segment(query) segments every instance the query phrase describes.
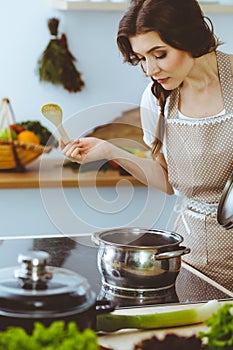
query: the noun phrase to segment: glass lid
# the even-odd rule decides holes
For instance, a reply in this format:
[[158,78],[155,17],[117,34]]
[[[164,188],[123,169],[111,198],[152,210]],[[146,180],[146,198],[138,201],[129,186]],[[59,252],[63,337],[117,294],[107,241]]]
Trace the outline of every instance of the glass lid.
[[24,254],[20,254],[18,260],[22,265],[0,269],[0,300],[1,308],[7,309],[18,310],[59,310],[75,307],[84,308],[88,307],[95,302],[95,294],[91,289],[87,279],[76,273],[70,270],[58,267],[48,266],[49,254],[43,251],[29,251]]

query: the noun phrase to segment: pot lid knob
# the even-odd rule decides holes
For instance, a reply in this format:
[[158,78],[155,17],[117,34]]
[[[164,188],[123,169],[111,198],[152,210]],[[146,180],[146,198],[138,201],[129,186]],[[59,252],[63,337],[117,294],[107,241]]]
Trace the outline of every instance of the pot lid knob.
[[18,258],[18,262],[21,263],[21,268],[16,270],[14,274],[16,278],[18,278],[22,287],[26,289],[46,289],[48,280],[52,279],[52,273],[46,270],[46,266],[50,258],[49,254],[44,251],[27,251],[29,252],[19,254]]

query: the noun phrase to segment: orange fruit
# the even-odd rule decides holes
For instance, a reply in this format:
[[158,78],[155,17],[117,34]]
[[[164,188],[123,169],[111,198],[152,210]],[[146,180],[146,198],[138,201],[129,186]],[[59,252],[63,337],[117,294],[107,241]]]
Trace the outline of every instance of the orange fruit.
[[21,142],[30,143],[39,145],[40,144],[40,140],[38,136],[33,132],[28,130],[23,130],[25,131],[20,132],[17,137],[17,140]]

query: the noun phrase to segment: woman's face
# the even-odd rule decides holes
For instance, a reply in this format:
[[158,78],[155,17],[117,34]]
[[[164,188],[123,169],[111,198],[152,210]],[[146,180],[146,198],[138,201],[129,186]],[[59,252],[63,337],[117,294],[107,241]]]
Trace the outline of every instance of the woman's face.
[[146,33],[137,35],[130,38],[129,39],[132,49],[138,58],[141,65],[147,76],[152,77],[167,90],[172,90],[178,87],[188,75],[195,61],[189,53],[176,49],[162,41],[157,32],[152,31]]

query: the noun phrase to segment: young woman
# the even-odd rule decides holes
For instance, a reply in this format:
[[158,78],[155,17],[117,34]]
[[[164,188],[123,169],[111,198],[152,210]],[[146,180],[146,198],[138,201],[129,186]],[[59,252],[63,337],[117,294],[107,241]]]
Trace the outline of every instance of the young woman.
[[233,230],[226,230],[218,224],[216,217],[217,208],[224,186],[233,170],[233,57],[218,50],[220,43],[214,34],[211,21],[204,16],[196,0],[133,0],[128,10],[120,21],[117,42],[125,61],[133,65],[140,64],[145,74],[152,79],[141,99],[141,117],[145,143],[151,147],[153,159],[146,159],[135,157],[106,141],[94,138],[83,138],[76,140],[65,146],[61,143],[62,153],[73,161],[84,163],[101,159],[113,159],[134,176],[149,186],[153,186],[169,194],[175,193],[184,197],[182,209],[175,226],[174,230],[183,236],[185,245],[191,248],[191,252],[183,259],[233,292]]

